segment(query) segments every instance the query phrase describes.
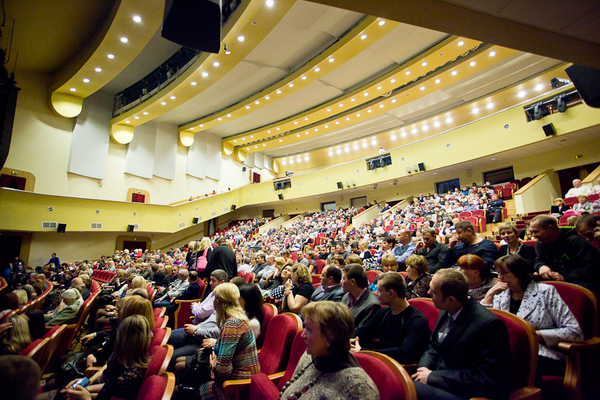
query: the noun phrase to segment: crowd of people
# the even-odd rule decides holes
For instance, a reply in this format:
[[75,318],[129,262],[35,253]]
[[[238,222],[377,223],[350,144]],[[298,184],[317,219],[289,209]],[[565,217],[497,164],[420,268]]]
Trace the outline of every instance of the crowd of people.
[[[282,389],[283,398],[310,398],[325,392],[341,398],[377,398],[377,389],[352,355],[364,348],[381,352],[404,364],[419,365],[413,376],[419,399],[487,397],[505,399],[508,395],[511,362],[507,329],[502,322],[485,308],[504,309],[529,321],[540,334],[539,363],[536,383],[542,385],[541,376],[564,374],[565,356],[555,349],[559,341],[583,341],[580,325],[554,288],[542,281],[564,281],[580,285],[600,295],[600,215],[581,214],[572,228],[561,228],[552,215],[537,215],[527,227],[536,241],[535,247],[522,242],[516,224],[506,221],[498,226],[501,242],[497,244],[477,234],[470,221],[456,219],[461,211],[483,208],[491,222],[501,222],[493,187],[486,185],[437,195],[420,195],[405,209],[383,205],[380,215],[371,222],[351,227],[356,208],[308,213],[288,226],[273,227],[261,235],[256,232],[265,219],[246,221],[229,229],[221,236],[199,240],[168,251],[117,251],[98,260],[61,264],[54,253],[48,265],[31,270],[18,258],[12,263],[10,281],[13,290],[0,298],[0,355],[19,354],[27,345],[44,334],[44,327],[71,322],[90,293],[94,270],[116,271],[115,279],[103,286],[103,296],[96,302],[88,320],[87,332],[81,339],[85,366],[106,365],[104,372],[96,375],[87,388],[71,387],[74,381],[57,378],[45,386],[46,399],[54,395],[80,399],[86,396],[135,398],[150,359],[149,346],[154,326],[153,308],[163,309],[171,316],[177,307],[176,300],[196,300],[191,308],[194,319],[172,333],[168,343],[175,348],[168,370],[175,372],[181,398],[226,399],[221,384],[228,379],[247,379],[261,371],[256,352],[263,329],[264,301],[275,303],[282,312],[296,313],[304,319],[307,350],[290,382]],[[7,321],[3,317],[46,290],[50,281],[54,288],[43,309],[13,315]],[[433,333],[425,316],[408,301],[417,298],[430,298],[441,312]],[[209,375],[202,379],[197,376],[200,359],[208,365]],[[198,298],[203,278],[209,287],[204,298]],[[237,275],[253,273],[253,284]],[[370,280],[368,271],[376,271],[376,278]],[[156,293],[151,300],[148,284]]]

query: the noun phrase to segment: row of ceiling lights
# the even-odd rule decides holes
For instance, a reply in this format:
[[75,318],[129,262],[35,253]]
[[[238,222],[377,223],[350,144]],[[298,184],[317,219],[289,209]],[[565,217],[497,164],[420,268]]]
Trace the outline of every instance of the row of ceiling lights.
[[[266,0],[265,3],[267,7],[274,7],[274,0]],[[230,49],[227,45],[224,45],[224,51],[225,55],[229,55],[232,53]],[[236,38],[240,43],[245,41],[245,35],[240,35]],[[206,70],[199,73],[204,78],[208,78],[209,74]],[[220,66],[220,61],[214,61],[212,65],[216,68]],[[163,106],[167,105],[166,98],[159,103]],[[190,84],[192,86],[197,86],[197,81],[191,81]],[[171,100],[176,100],[176,95],[172,95],[168,97]],[[144,110],[143,115],[147,115],[150,113]],[[128,124],[132,121],[128,120],[125,120],[124,123]],[[135,18],[138,16],[134,17],[134,21],[139,22],[141,22],[141,18],[137,21]],[[136,120],[140,118],[139,116],[132,117]],[[201,128],[204,126],[202,124],[198,126]],[[193,127],[189,129],[192,131],[195,129]],[[231,117],[231,114],[227,114],[228,117]],[[219,121],[223,119],[219,117]],[[100,68],[95,69],[99,72],[101,72],[97,70]]]
[[[132,18],[133,21],[138,24],[142,22],[142,18],[138,15],[134,15]],[[129,39],[124,36],[120,38],[120,42],[124,44],[128,43]],[[102,72],[102,68],[100,66],[96,66],[98,67],[95,67],[94,71],[98,73]],[[115,59],[115,55],[111,53],[110,53],[106,55],[108,59]],[[83,83],[88,83],[90,82],[90,78],[83,78]],[[76,92],[78,88],[74,87],[71,87],[70,90],[72,92]]]
[[[357,141],[351,146],[348,144],[344,146],[338,146],[335,150],[331,148],[327,151],[328,156],[340,155],[344,153],[348,153],[352,150],[358,151],[362,148],[366,150],[369,146],[368,139],[364,139],[361,145]],[[282,158],[281,165],[294,164],[294,158],[299,164],[302,160],[302,156],[292,156],[288,158]],[[530,92],[540,92],[546,88],[546,85],[542,84],[537,84]],[[420,129],[424,133],[428,133],[430,121],[424,121]],[[517,98],[524,98],[527,94],[527,90],[522,90],[517,93]],[[408,136],[407,128],[403,128],[399,135],[403,138]],[[473,114],[477,114],[481,111],[479,107],[474,105],[471,111]],[[435,120],[431,125],[435,128],[439,128],[441,124],[440,120]],[[491,102],[486,104],[485,109],[492,110],[496,105]],[[414,127],[409,131],[414,135],[419,134],[419,127]],[[398,135],[393,130],[390,135],[390,139],[393,141],[397,139]],[[454,121],[452,117],[448,116],[445,120],[445,124],[452,124]],[[377,138],[373,138],[370,143],[373,147],[378,146]],[[310,159],[308,153],[304,157],[304,161],[309,161]]]

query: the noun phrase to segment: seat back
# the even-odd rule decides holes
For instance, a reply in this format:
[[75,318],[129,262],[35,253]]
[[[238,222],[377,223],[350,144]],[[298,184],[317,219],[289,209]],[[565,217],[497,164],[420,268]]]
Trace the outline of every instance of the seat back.
[[258,356],[262,372],[268,375],[284,370],[289,358],[291,346],[294,338],[298,330],[296,321],[288,315],[282,314],[273,317],[269,323],[263,345]]
[[254,279],[254,273],[250,272],[247,272],[245,275],[244,279],[245,279],[247,283],[252,283]]
[[163,345],[167,343],[170,336],[171,330],[171,328],[161,328],[155,325],[155,329],[151,332],[153,332],[151,347],[159,346]]
[[431,299],[423,298],[417,298],[408,300],[409,304],[410,304],[419,310],[424,314],[428,321],[430,329],[430,333],[434,331],[440,311],[435,307]]
[[464,211],[459,213],[459,218],[463,219],[469,217],[471,217],[472,213],[468,211]]
[[551,281],[542,282],[554,286],[563,300],[567,305],[579,323],[586,340],[598,335],[598,306],[597,299],[593,292],[581,286],[565,282]]
[[48,349],[48,343],[50,342],[50,338],[46,338],[44,339],[38,339],[34,341],[28,346],[22,350],[20,354],[32,358],[38,365],[42,371],[48,361],[46,356]]
[[361,366],[374,382],[379,391],[381,400],[416,400],[417,396],[413,381],[410,376],[400,364],[389,356],[380,353],[369,351],[361,351],[353,354]]
[[282,387],[289,381],[290,381],[298,363],[301,357],[305,352],[307,347],[305,342],[302,336],[304,330],[300,330],[302,331],[297,332],[294,338],[291,349],[287,366],[284,374],[278,384],[278,388],[281,392]]
[[159,375],[165,372],[171,360],[174,350],[173,346],[169,345],[162,346],[156,346],[151,348],[150,351],[152,358],[147,368],[144,378],[144,380],[148,378],[153,375]]
[[501,310],[492,309],[490,310],[503,321],[508,331],[512,360],[511,370],[512,374],[512,386],[511,391],[517,390],[528,386],[533,388],[535,381],[535,376],[537,367],[539,344],[536,332],[532,325],[515,315]]
[[257,344],[257,349],[261,349],[264,341],[269,324],[271,320],[274,316],[278,314],[278,311],[275,305],[268,303],[263,303],[264,314],[263,321],[261,325],[261,331],[259,336],[256,340]]
[[42,339],[49,338],[49,340],[46,353],[40,363],[40,367],[42,372],[44,372],[44,370],[48,365],[50,360],[53,356],[55,352],[58,348],[67,327],[66,323],[65,325],[55,326],[50,330],[46,333]]
[[137,400],[167,400],[172,398],[175,385],[175,377],[173,373],[167,372],[160,375],[153,375],[144,381],[138,393]]
[[367,276],[369,283],[369,285],[374,284],[372,283],[376,280],[377,276],[381,274],[383,272],[372,270],[368,270],[370,271],[366,271]]
[[174,329],[178,329],[183,328],[184,325],[190,322],[190,318],[193,316],[192,311],[192,304],[201,300],[203,296],[206,289],[206,285],[204,280],[198,280],[199,286],[198,293],[196,299],[190,300],[175,300],[175,303],[178,304],[178,307],[174,313]]
[[317,268],[317,274],[321,274],[322,273],[322,269],[325,267],[326,263],[326,261],[324,260],[316,260]]
[[564,199],[564,204],[570,206],[574,205],[578,203],[578,198],[576,197],[569,197]]

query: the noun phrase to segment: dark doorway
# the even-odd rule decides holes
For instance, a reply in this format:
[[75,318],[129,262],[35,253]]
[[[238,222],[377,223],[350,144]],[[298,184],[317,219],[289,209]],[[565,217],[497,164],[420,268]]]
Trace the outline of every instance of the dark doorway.
[[274,218],[274,209],[266,209],[264,210],[263,211],[263,218]]
[[253,183],[260,183],[261,181],[261,175],[257,173],[253,173]]
[[145,251],[147,247],[147,242],[137,241],[124,241],[123,244],[123,250],[128,249],[130,252],[136,249],[140,249],[143,251]]
[[145,195],[141,194],[133,193],[132,196],[132,202],[145,203]]
[[22,177],[14,176],[15,175],[2,174],[0,177],[0,187],[12,188],[13,189],[24,190],[26,183],[26,178]]
[[4,269],[7,265],[15,259],[15,257],[20,255],[22,240],[21,236],[8,235],[2,234],[0,237],[0,268]]

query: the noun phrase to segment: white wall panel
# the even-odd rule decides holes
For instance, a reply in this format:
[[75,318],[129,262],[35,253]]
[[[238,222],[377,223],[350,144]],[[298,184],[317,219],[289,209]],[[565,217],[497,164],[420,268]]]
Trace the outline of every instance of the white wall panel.
[[257,153],[251,153],[247,154],[246,158],[243,163],[247,166],[251,168],[253,168],[255,165],[255,154]]
[[154,168],[154,158],[156,138],[156,123],[147,123],[134,128],[134,139],[129,143],[127,151],[125,166],[125,172],[129,174],[149,179],[152,179]]
[[254,164],[255,162],[255,167],[259,169],[263,169],[264,167],[264,154],[262,153],[255,153],[255,157]]
[[156,138],[154,158],[154,169],[153,174],[164,179],[173,180],[175,179],[175,168],[176,160],[178,135],[177,126],[173,124],[159,123],[156,127]]
[[271,156],[266,156],[265,154],[264,161],[264,168],[270,171],[273,171],[273,160]]
[[206,165],[206,176],[213,179],[217,180],[221,180],[221,161],[222,163],[221,141],[220,137],[213,135],[208,134],[205,136],[207,142]]
[[195,133],[194,138],[194,143],[189,148],[187,157],[186,174],[190,175],[197,178],[204,179],[206,176],[206,159],[207,147],[206,134],[200,133]]

